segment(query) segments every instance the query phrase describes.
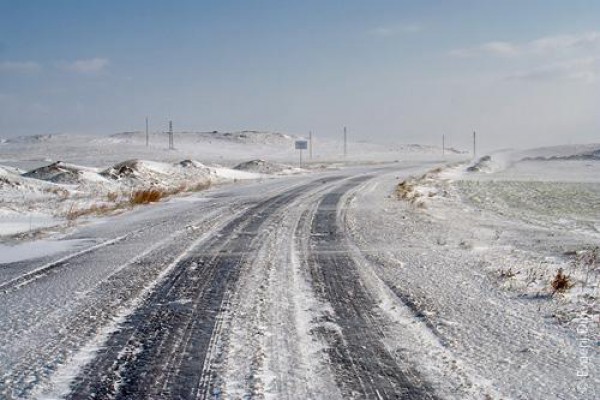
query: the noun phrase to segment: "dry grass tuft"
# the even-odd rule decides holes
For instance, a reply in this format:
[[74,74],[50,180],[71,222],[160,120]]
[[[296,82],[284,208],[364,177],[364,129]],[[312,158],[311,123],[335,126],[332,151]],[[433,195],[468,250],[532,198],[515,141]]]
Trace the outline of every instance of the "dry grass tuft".
[[170,194],[166,191],[162,189],[153,188],[155,189],[150,189],[138,190],[131,193],[130,200],[130,204],[134,205],[143,204],[147,204],[157,202]]
[[398,184],[396,187],[395,193],[398,198],[404,200],[410,200],[414,198],[415,196],[415,184],[409,180],[405,180]]
[[183,183],[176,187],[170,188],[159,188],[155,187],[137,190],[132,192],[127,200],[126,196],[117,192],[110,192],[105,195],[109,203],[94,204],[90,206],[79,207],[73,202],[68,210],[65,214],[66,221],[73,221],[85,215],[104,215],[109,213],[115,211],[138,205],[148,204],[157,202],[164,198],[181,193],[205,190],[211,186],[210,181],[202,181],[190,185]]
[[105,215],[120,208],[120,205],[98,204],[94,204],[88,207],[84,208],[79,208],[73,203],[65,215],[66,221],[73,221],[83,216],[88,215]]
[[563,293],[570,289],[573,285],[569,276],[563,274],[562,268],[559,268],[557,274],[553,280],[551,286],[553,290],[552,295],[559,293]]
[[109,192],[106,197],[107,197],[107,200],[111,202],[116,202],[119,196],[120,195],[116,192]]
[[422,194],[416,190],[417,184],[414,180],[405,180],[400,183],[396,186],[395,193],[396,197],[401,200],[405,200],[418,209],[426,209],[427,207]]
[[500,278],[504,279],[508,279],[512,278],[516,276],[516,273],[512,271],[512,268],[508,268],[508,270],[501,270],[500,273]]

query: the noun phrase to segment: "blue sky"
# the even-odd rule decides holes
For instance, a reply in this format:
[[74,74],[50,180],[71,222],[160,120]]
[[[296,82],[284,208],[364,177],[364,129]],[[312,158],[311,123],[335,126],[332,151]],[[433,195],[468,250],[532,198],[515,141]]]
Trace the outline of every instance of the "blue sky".
[[104,133],[143,129],[144,117],[149,116],[153,129],[163,129],[170,118],[178,129],[195,130],[265,129],[302,134],[312,130],[323,136],[337,136],[346,124],[354,138],[381,141],[436,143],[444,132],[452,144],[466,147],[471,131],[477,130],[487,148],[598,141],[600,122],[600,1],[484,1],[357,1],[272,1],[75,1],[0,0],[0,137],[53,132]]

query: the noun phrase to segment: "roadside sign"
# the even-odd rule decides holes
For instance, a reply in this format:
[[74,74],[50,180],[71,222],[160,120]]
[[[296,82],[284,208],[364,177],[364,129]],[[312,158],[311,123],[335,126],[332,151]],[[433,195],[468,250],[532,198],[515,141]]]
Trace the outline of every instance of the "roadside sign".
[[299,166],[302,167],[302,151],[307,149],[308,147],[308,142],[305,140],[296,140],[295,143],[295,149],[298,150],[299,150],[300,159]]
[[304,150],[308,149],[308,142],[305,140],[296,140],[295,143],[295,149],[298,150]]

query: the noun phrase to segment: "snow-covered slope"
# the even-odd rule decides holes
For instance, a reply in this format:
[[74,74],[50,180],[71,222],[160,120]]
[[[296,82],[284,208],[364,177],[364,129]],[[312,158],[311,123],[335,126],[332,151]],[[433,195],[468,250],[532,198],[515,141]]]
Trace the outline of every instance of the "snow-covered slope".
[[143,160],[127,160],[104,169],[87,167],[61,162],[52,163],[21,174],[19,170],[11,167],[0,166],[0,191],[2,195],[0,202],[0,236],[28,232],[34,233],[39,229],[62,224],[82,215],[108,212],[121,208],[135,191],[154,189],[170,194],[199,190],[214,184],[238,180],[263,178],[263,174],[241,171],[220,167],[207,167],[198,161],[186,160],[174,163],[167,163]]
[[[171,163],[186,159],[199,160],[208,165],[215,163],[231,167],[240,163],[258,159],[295,165],[298,161],[298,152],[294,148],[294,141],[302,136],[276,132],[242,131],[240,132],[175,132],[174,137],[175,150],[168,150],[168,136],[162,132],[152,132],[149,136],[149,146],[146,146],[146,137],[144,132],[133,132],[119,133],[107,136],[91,136],[71,134],[56,134],[31,136],[7,139],[0,147],[0,164],[9,165],[17,164],[28,170],[61,160],[68,163],[93,167],[103,167],[130,159],[152,160]],[[348,144],[348,156],[344,158],[342,141],[314,135],[313,140],[313,159],[309,159],[308,151],[304,151],[305,161],[317,163],[337,161],[344,161],[350,163],[370,161],[391,161],[407,159],[441,157],[441,149],[435,147],[416,144],[383,145],[350,140]],[[447,157],[462,157],[456,152],[447,152]]]
[[263,174],[280,174],[284,175],[288,174],[301,173],[307,170],[280,163],[275,162],[271,162],[264,160],[251,160],[237,165],[232,169],[243,171],[245,171]]

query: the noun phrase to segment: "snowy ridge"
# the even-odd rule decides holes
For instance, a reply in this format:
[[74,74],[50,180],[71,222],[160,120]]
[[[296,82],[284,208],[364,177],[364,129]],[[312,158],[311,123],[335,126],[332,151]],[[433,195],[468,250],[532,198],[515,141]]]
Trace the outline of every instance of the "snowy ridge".
[[89,209],[91,214],[120,208],[133,192],[152,188],[171,193],[201,190],[211,185],[235,181],[262,178],[264,174],[241,171],[220,167],[207,167],[198,161],[186,160],[174,163],[167,163],[143,160],[128,160],[104,169],[88,167],[58,161],[21,174],[17,168],[0,166],[0,187],[3,195],[0,204],[0,235],[13,235],[26,232],[33,233],[40,229],[63,225],[74,216],[85,214]]
[[[9,139],[2,146],[0,153],[0,163],[5,164],[12,163],[29,170],[60,160],[75,164],[104,168],[129,159],[150,160],[172,163],[182,159],[199,160],[208,165],[215,163],[227,166],[232,166],[254,159],[263,159],[290,165],[298,162],[298,153],[294,148],[294,140],[307,137],[288,133],[255,131],[251,130],[234,132],[185,132],[175,131],[174,136],[174,149],[169,150],[167,134],[153,130],[149,135],[148,147],[144,131],[118,133],[106,136],[98,136],[70,134],[56,134],[29,136]],[[348,155],[344,158],[343,145],[340,139],[331,134],[313,134],[313,157],[311,161],[306,153],[305,161],[315,163],[391,162],[397,160],[442,157],[442,151],[439,147],[417,144],[377,144],[365,142],[350,136],[348,144]],[[464,157],[463,152],[451,149],[446,152],[446,157]]]
[[[221,132],[217,131],[207,132],[181,131],[176,133],[177,137],[182,140],[188,142],[220,141],[227,142],[247,143],[258,144],[282,144],[291,143],[296,137],[291,135],[275,132],[246,130],[235,132]],[[107,140],[113,143],[136,143],[145,141],[146,136],[145,132],[137,131],[133,132],[126,132],[111,134],[108,139],[99,139],[99,141]],[[154,132],[150,134],[155,140],[165,136],[165,132]]]
[[306,170],[304,169],[280,163],[266,161],[266,160],[259,159],[257,160],[253,160],[236,165],[233,169],[238,170],[251,172],[265,174],[282,174],[282,175],[306,172]]
[[97,169],[84,167],[73,164],[66,163],[61,161],[58,161],[47,166],[34,169],[34,170],[24,173],[23,176],[47,181],[56,183],[69,184],[75,185],[90,182],[109,183],[99,175]]
[[577,159],[580,157],[584,157],[597,154],[600,149],[600,144],[593,143],[591,144],[579,144],[555,146],[524,150],[516,153],[516,156],[524,160],[541,160],[564,159]]
[[504,170],[510,166],[510,162],[508,157],[503,154],[496,154],[492,155],[488,155],[484,156],[479,159],[474,163],[465,169],[467,172],[476,173],[492,173]]

